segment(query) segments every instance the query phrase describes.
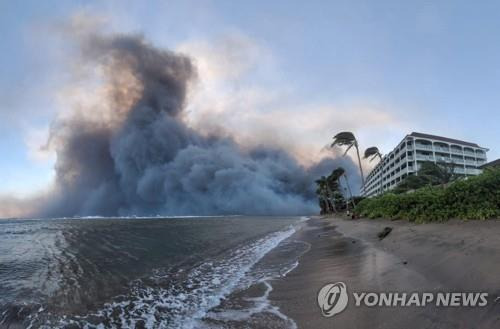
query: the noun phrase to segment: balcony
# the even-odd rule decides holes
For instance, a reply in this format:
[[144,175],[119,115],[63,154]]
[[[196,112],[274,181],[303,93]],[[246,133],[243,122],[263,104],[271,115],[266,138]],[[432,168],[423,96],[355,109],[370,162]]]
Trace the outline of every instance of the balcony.
[[432,150],[432,145],[430,144],[425,144],[415,143],[416,148],[421,149]]
[[474,152],[465,150],[464,153],[464,155],[471,156],[475,156],[475,153]]
[[447,148],[438,146],[434,146],[434,150],[440,152],[450,153],[450,150]]
[[450,149],[452,154],[458,154],[462,155],[463,153],[464,152],[460,149],[452,148]]
[[431,155],[423,155],[417,154],[416,157],[417,160],[434,161],[434,157]]
[[436,161],[441,162],[451,162],[451,159],[447,157],[437,156],[436,157]]
[[465,169],[463,168],[455,168],[454,171],[454,173],[459,174],[465,174]]
[[486,155],[487,154],[483,153],[476,152],[476,156],[477,158],[486,159]]
[[474,165],[476,165],[476,162],[472,160],[465,160],[465,164]]

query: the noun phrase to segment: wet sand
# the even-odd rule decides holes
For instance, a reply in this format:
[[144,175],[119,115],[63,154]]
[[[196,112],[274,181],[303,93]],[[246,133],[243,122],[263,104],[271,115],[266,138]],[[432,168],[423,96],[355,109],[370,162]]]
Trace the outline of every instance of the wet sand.
[[[281,312],[294,319],[299,328],[500,328],[500,305],[494,301],[500,294],[500,221],[455,221],[418,225],[403,221],[373,220],[355,220],[311,218],[303,229],[296,233],[292,238],[310,243],[311,248],[300,259],[299,266],[285,277],[272,282],[273,290],[270,295],[271,302],[279,307]],[[489,294],[488,305],[484,307],[439,307],[428,305],[424,307],[355,307],[353,297],[343,312],[330,318],[323,317],[317,304],[317,293],[326,283],[345,282],[349,291],[394,292],[485,292]],[[392,232],[384,239],[380,241],[376,234],[387,226],[393,227]]]

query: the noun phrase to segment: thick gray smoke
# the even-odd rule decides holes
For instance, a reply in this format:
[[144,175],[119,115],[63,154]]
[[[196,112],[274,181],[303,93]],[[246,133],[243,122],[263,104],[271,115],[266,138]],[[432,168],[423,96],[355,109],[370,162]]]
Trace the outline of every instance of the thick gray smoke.
[[313,180],[340,165],[354,176],[357,172],[349,158],[326,159],[312,168],[305,169],[286,151],[266,146],[242,148],[230,138],[218,136],[203,136],[190,128],[182,121],[188,84],[195,74],[195,70],[189,58],[168,51],[156,49],[138,36],[123,36],[103,37],[91,36],[83,44],[83,57],[92,64],[103,68],[109,88],[105,101],[108,111],[87,113],[85,109],[55,121],[52,126],[48,145],[56,151],[56,186],[37,216],[130,215],[282,214],[302,214],[318,212]]

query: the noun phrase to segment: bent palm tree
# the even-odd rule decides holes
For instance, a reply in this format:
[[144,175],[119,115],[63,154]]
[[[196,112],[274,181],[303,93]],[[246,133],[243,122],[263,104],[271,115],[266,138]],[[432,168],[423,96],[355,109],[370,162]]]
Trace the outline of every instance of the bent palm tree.
[[353,147],[356,149],[357,156],[360,173],[363,186],[365,185],[365,181],[361,163],[361,159],[360,157],[358,143],[353,133],[351,132],[340,132],[333,137],[333,142],[330,147],[334,147],[336,145],[343,146],[347,146],[347,148],[345,152],[344,151],[344,156],[346,155],[349,150]]
[[331,178],[336,180],[340,185],[340,178],[343,177],[344,177],[345,182],[347,189],[349,193],[349,198],[351,201],[353,205],[353,207],[355,207],[355,203],[347,176],[345,173],[345,172],[344,168],[340,167],[339,167],[332,171],[332,172],[330,176]]
[[335,214],[337,212],[335,198],[335,194],[337,187],[337,182],[334,181],[330,178],[332,177],[326,177],[326,184],[325,184],[328,195],[328,198],[330,202],[332,210]]
[[320,179],[316,180],[317,187],[316,194],[317,194],[320,201],[320,206],[322,210],[323,213],[329,213],[333,211],[330,200],[330,196],[328,191],[327,182],[327,178],[323,175]]
[[[371,162],[376,158],[378,157],[380,163],[382,160],[382,155],[378,148],[374,146],[366,149],[364,153],[364,159],[370,159],[370,163]],[[380,180],[380,192],[382,192],[383,188],[383,183],[381,178]]]
[[345,172],[344,168],[343,167],[339,167],[332,171],[332,172],[330,176],[336,180],[338,180]]
[[382,158],[382,155],[378,148],[376,147],[370,147],[366,149],[364,153],[364,159],[370,159],[370,162],[374,160],[374,159],[378,157],[381,162]]

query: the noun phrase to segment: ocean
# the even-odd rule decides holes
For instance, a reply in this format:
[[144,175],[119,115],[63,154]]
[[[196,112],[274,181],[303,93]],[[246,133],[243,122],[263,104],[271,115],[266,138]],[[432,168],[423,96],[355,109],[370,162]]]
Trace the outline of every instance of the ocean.
[[295,328],[295,323],[269,302],[268,296],[272,288],[272,280],[284,276],[298,264],[298,259],[308,246],[289,237],[307,220],[303,217],[259,217],[232,216],[228,217],[154,218],[98,218],[23,220],[0,220],[0,328],[237,328],[256,327]]

